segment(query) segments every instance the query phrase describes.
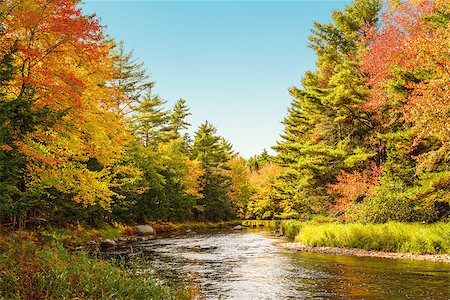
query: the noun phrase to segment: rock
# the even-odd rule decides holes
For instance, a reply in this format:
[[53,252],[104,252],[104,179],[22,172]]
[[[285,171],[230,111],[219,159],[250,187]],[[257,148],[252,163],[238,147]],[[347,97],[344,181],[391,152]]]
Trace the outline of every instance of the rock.
[[109,239],[105,239],[105,240],[101,242],[101,246],[107,248],[111,247],[115,247],[116,246],[116,242],[113,240]]
[[134,227],[135,233],[139,235],[156,235],[156,232],[151,226],[147,225],[139,225]]
[[191,229],[185,229],[187,230],[184,232],[189,233],[191,232]]
[[238,225],[232,228],[234,230],[242,230],[242,225]]

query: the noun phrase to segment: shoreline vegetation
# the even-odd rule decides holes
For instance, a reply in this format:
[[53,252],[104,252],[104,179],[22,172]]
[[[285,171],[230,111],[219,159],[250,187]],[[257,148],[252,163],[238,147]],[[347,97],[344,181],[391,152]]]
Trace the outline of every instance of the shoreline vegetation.
[[272,228],[292,241],[276,245],[293,251],[356,256],[367,256],[387,258],[402,258],[446,262],[450,262],[450,223],[442,222],[430,224],[390,222],[383,224],[360,224],[356,223],[350,224],[337,223],[321,220],[304,221],[290,220],[277,221],[273,220],[243,220],[243,225],[249,227],[257,227],[262,226]]

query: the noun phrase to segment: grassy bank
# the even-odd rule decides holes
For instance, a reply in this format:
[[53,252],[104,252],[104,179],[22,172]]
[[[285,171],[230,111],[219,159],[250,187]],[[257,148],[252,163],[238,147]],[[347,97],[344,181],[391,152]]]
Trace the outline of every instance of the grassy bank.
[[11,238],[4,235],[0,239],[0,299],[133,299],[193,299],[197,291],[181,287],[168,286],[159,284],[151,275],[143,273],[138,274],[132,270],[123,268],[110,261],[97,259],[84,252],[70,252],[59,243],[43,243],[32,235]]
[[311,246],[330,246],[352,248],[358,248],[368,250],[378,250],[396,252],[408,252],[422,254],[450,254],[450,223],[439,223],[431,224],[409,223],[390,222],[385,224],[323,224],[317,225],[307,224],[303,226],[295,238],[295,241]]
[[352,248],[356,248],[368,250],[376,250],[394,252],[408,252],[422,254],[450,254],[450,223],[436,223],[432,224],[410,223],[391,222],[384,224],[350,224],[305,222],[288,220],[281,222],[281,229],[284,235],[294,239],[298,242],[308,246],[322,246]]

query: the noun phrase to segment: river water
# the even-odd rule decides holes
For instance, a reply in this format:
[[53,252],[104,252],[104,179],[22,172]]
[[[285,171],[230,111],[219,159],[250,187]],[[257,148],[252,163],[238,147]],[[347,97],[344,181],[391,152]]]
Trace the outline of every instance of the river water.
[[403,259],[399,260],[306,253],[295,253],[278,248],[275,244],[283,240],[266,231],[254,231],[248,230],[244,232],[196,234],[152,240],[134,244],[132,251],[139,260],[144,260],[142,265],[164,278],[168,280],[183,281],[200,287],[207,299],[374,299],[450,299],[450,264],[409,260]]

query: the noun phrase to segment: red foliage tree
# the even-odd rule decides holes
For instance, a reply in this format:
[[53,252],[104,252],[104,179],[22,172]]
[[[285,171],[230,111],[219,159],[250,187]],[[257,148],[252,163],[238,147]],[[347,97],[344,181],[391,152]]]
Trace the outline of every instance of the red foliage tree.
[[356,171],[352,173],[341,171],[341,174],[337,178],[338,182],[335,184],[331,184],[327,186],[327,192],[330,194],[334,194],[339,195],[333,208],[335,211],[342,212],[346,211],[350,203],[360,200],[366,197],[371,197],[376,187],[378,186],[380,177],[383,173],[382,167],[378,166],[373,162],[370,169],[359,172]]

